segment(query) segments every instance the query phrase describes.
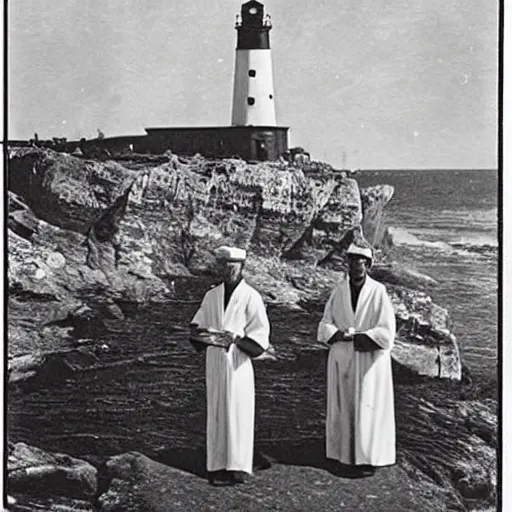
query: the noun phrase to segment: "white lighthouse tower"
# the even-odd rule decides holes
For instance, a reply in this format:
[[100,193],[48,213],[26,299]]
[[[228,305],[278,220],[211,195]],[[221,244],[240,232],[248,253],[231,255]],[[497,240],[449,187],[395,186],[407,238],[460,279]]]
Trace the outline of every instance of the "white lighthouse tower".
[[232,113],[232,126],[277,126],[276,117],[269,32],[271,28],[270,16],[264,14],[264,5],[255,0],[250,0],[241,6],[241,16],[237,16],[236,24],[237,36]]

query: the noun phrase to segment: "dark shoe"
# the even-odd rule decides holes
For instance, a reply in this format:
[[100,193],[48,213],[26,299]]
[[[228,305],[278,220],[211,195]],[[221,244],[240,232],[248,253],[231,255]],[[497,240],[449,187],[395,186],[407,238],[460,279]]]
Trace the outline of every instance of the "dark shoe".
[[355,469],[355,466],[344,464],[334,460],[329,461],[329,470],[333,475],[344,478],[358,478],[359,476]]
[[366,477],[371,476],[375,473],[375,469],[373,466],[365,465],[351,465],[343,464],[337,461],[330,462],[330,466],[329,470],[333,475],[344,478],[362,478]]
[[375,466],[369,465],[358,465],[360,466],[356,466],[360,472],[363,477],[373,476],[375,473],[377,468]]
[[227,473],[232,484],[236,485],[243,484],[246,482],[247,475],[245,472],[241,471],[228,471]]
[[218,486],[229,485],[231,484],[230,480],[226,471],[227,470],[217,470],[219,471],[208,472],[207,475],[208,481],[210,485]]

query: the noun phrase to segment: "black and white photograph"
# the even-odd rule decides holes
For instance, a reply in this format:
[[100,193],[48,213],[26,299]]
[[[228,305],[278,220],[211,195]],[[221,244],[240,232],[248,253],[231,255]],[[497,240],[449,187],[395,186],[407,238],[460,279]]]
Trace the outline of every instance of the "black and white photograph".
[[4,253],[3,509],[9,512],[267,512],[355,512],[491,512],[505,510],[503,466],[503,230],[503,2],[491,0],[259,0],[138,0],[13,0],[4,3]]

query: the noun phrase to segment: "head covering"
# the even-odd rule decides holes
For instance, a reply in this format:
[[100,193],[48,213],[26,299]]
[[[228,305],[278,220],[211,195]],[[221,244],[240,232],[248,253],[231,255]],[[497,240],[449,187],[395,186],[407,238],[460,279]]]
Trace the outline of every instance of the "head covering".
[[370,261],[370,266],[373,262],[373,251],[371,247],[368,243],[364,243],[364,241],[351,243],[346,252],[347,255],[357,255],[365,257]]
[[227,261],[245,261],[246,257],[246,251],[243,249],[235,247],[221,246],[215,250],[215,255],[217,259]]

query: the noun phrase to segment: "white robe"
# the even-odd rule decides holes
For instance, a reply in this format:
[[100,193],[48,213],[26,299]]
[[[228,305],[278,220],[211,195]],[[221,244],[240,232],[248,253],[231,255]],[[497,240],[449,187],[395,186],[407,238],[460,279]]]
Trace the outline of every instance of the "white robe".
[[331,347],[328,358],[327,371],[326,456],[346,464],[365,464],[381,466],[395,463],[395,430],[394,397],[390,354],[396,331],[395,317],[392,304],[383,285],[367,276],[358,299],[355,314],[352,307],[349,280],[348,275],[334,289],[325,307],[324,314],[318,328],[318,341],[326,342],[339,330],[343,332],[353,327],[356,333],[365,333],[382,349],[371,352],[356,352],[352,342],[337,342]]
[[[241,471],[252,473],[253,456],[255,396],[253,365],[250,357],[233,344],[227,352],[224,348],[208,346],[206,360],[207,413],[207,471],[215,471],[223,469]],[[200,307],[191,323],[196,323],[199,327],[230,331],[239,336],[248,336],[266,350],[269,345],[269,336],[270,328],[263,300],[257,291],[242,280],[232,293],[226,309],[224,311],[224,283],[207,292]]]

